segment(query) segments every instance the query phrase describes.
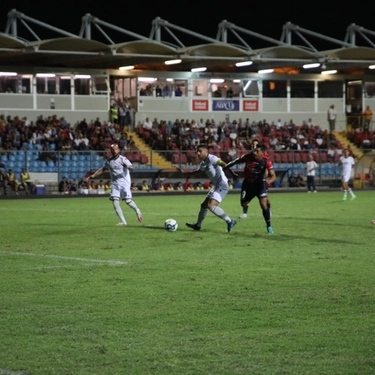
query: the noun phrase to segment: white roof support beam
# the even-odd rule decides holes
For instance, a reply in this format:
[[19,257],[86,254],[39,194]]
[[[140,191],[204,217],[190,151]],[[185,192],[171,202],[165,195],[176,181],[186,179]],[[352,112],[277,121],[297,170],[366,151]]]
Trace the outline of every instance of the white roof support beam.
[[19,20],[28,30],[33,36],[33,37],[39,41],[42,40],[38,36],[28,25],[26,21],[33,23],[36,25],[41,26],[65,36],[78,38],[78,36],[61,29],[55,27],[27,16],[20,12],[14,9],[12,9],[8,14],[7,24],[5,31],[6,34],[11,35],[16,38],[18,37],[17,32],[18,32],[17,25],[17,20]]
[[[309,35],[332,43],[337,44],[343,47],[353,47],[353,45],[347,42],[343,41],[330,37],[324,35],[316,32],[311,31],[307,29],[302,28],[289,22],[283,26],[283,30],[284,30],[282,38],[285,39],[288,44],[292,45],[292,33],[293,31],[299,35],[301,38],[301,33]],[[309,47],[314,49],[317,53],[317,49],[314,47],[309,43],[308,42]]]
[[167,21],[157,17],[152,22],[152,30],[150,36],[150,38],[162,43],[161,32],[162,26],[169,31],[169,32],[178,43],[180,48],[184,48],[185,46],[170,30],[171,29],[182,32],[189,35],[203,40],[207,42],[214,43],[221,42],[215,39],[206,36],[189,30],[176,25],[172,24]]
[[101,20],[99,18],[95,17],[90,14],[86,14],[82,19],[82,24],[80,32],[80,36],[91,40],[91,25],[94,24],[98,30],[102,32],[103,36],[113,44],[115,44],[108,36],[100,27],[101,26],[109,27],[108,28],[122,33],[140,40],[151,40],[144,36],[130,31],[111,24]]
[[[222,38],[222,42],[227,41],[227,30],[229,30],[233,32],[238,31],[243,33],[263,40],[271,43],[275,45],[286,45],[286,43],[270,37],[245,29],[241,27],[236,26],[236,25],[225,20],[224,20],[219,24],[219,28],[221,31],[221,37],[225,39],[223,40]],[[244,40],[240,38],[240,39],[244,44],[244,45],[247,49],[251,49],[248,44],[243,41]]]
[[358,33],[363,39],[367,41],[369,45],[373,48],[375,48],[375,44],[370,40],[366,34],[368,34],[372,36],[375,36],[375,32],[364,28],[355,24],[350,24],[347,29],[347,33],[345,37],[345,41],[351,43],[354,47],[356,44],[356,34]]

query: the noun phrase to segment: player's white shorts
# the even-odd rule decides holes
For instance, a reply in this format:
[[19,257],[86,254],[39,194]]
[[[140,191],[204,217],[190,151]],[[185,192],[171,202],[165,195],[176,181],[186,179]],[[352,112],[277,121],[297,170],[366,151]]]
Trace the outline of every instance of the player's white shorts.
[[208,193],[206,197],[211,199],[215,199],[216,201],[220,203],[224,198],[227,194],[229,190],[229,186],[226,184],[221,184],[223,185],[214,186]]
[[132,192],[130,188],[130,187],[131,186],[113,183],[112,182],[111,189],[112,187],[110,198],[112,200],[116,198],[123,200],[126,199],[131,199],[132,197]]
[[342,182],[348,183],[350,179],[351,175],[350,173],[346,173],[348,174],[344,174],[341,176]]

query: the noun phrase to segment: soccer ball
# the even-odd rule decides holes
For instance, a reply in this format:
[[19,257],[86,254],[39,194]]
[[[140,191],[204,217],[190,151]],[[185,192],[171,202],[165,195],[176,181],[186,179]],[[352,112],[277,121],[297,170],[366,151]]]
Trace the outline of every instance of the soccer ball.
[[178,228],[178,224],[176,220],[172,219],[167,219],[164,224],[164,228],[168,231],[171,232],[175,232]]

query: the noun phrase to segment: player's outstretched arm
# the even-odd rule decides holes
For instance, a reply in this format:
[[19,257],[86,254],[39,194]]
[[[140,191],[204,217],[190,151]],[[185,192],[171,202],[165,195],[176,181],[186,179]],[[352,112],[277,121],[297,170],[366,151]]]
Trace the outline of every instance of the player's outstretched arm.
[[226,164],[223,168],[224,170],[228,170],[233,166],[237,164],[238,164],[242,163],[243,157],[239,157]]
[[99,169],[90,176],[88,177],[92,179],[99,175],[101,175],[103,172],[103,168],[101,168]]
[[180,173],[184,174],[191,175],[199,171],[200,170],[199,168],[193,169],[188,170],[186,171],[179,167],[176,167],[176,168]]

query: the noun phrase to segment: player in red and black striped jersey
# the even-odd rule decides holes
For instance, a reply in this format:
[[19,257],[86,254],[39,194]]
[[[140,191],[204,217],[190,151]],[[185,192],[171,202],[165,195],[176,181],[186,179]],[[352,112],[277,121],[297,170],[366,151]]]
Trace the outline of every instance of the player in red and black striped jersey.
[[[241,189],[241,197],[240,199],[242,207],[246,207],[254,197],[258,198],[266,224],[268,233],[272,234],[273,230],[271,224],[271,220],[269,207],[267,206],[268,186],[275,181],[276,175],[271,161],[266,153],[265,145],[262,143],[258,143],[255,147],[255,149],[247,153],[227,164],[227,166],[223,169],[228,169],[237,164],[245,163],[244,172],[244,178]],[[235,179],[236,175],[231,171]]]
[[[238,216],[240,217],[238,218],[244,219],[248,218],[247,217],[248,208],[248,204],[244,206],[242,206],[242,214]],[[253,138],[251,142],[251,149],[254,150],[259,142],[260,141],[256,138]],[[270,215],[272,218],[271,209],[271,205],[269,195],[267,195],[267,207],[268,207],[270,211]],[[266,151],[264,155],[268,157],[268,153]]]

